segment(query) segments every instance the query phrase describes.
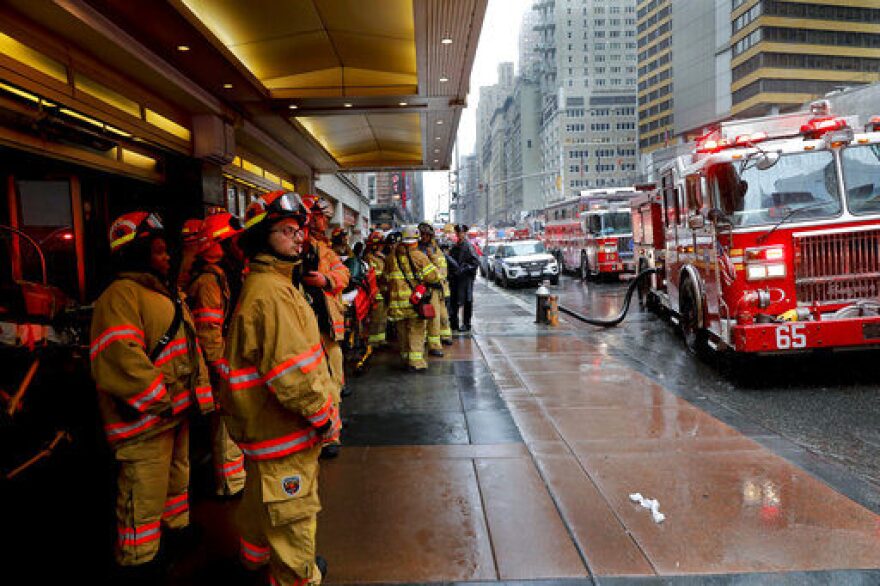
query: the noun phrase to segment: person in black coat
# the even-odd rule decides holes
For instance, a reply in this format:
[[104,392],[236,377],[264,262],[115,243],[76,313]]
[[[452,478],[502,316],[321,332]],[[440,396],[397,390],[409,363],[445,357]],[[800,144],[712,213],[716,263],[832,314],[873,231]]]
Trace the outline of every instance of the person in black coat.
[[[453,305],[450,312],[450,324],[452,329],[468,333],[471,329],[471,324],[473,297],[473,286],[479,265],[477,252],[473,245],[467,238],[468,225],[455,225],[457,241],[451,250],[450,255],[458,266],[458,272],[455,282],[453,297]],[[459,309],[464,306],[463,322],[459,328]]]

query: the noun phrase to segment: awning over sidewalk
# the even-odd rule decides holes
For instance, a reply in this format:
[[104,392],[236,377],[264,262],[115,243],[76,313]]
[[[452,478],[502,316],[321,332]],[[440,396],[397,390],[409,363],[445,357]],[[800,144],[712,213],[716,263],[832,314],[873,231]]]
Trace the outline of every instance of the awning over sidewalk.
[[103,86],[136,103],[141,93],[153,94],[187,128],[193,127],[184,118],[216,116],[235,129],[235,140],[252,152],[283,161],[286,169],[295,173],[388,168],[435,169],[449,166],[455,133],[468,90],[469,79],[487,0],[307,0],[238,2],[231,0],[171,0],[167,2],[131,2],[124,0],[58,0],[42,2],[11,0],[5,4],[3,31],[26,43],[34,40],[37,50],[72,65],[70,71],[88,72]]

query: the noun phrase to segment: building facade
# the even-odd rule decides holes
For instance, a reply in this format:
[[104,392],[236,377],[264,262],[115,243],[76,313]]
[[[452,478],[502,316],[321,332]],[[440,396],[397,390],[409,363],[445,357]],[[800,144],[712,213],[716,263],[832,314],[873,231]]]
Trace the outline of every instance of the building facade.
[[637,179],[637,77],[636,0],[583,0],[579,2],[554,2],[538,0],[532,7],[538,15],[536,30],[542,34],[536,51],[540,54],[541,128],[542,165],[541,190],[543,204],[575,195],[583,189],[632,184]]
[[737,117],[756,116],[797,109],[803,103],[838,89],[868,84],[880,80],[880,8],[876,2],[792,2],[777,0],[732,0],[730,19],[732,30],[732,114]]

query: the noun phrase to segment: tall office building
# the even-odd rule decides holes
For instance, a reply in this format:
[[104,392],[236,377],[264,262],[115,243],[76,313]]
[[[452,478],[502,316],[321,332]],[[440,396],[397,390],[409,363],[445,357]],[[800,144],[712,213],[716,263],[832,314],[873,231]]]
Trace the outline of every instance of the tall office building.
[[629,185],[637,180],[636,0],[536,0],[532,7],[538,16],[535,28],[541,35],[536,48],[540,56],[539,79],[541,93],[542,205],[570,196],[586,188]]
[[731,0],[732,48],[732,114],[736,117],[755,116],[796,109],[806,102],[839,88],[862,85],[880,80],[880,6],[875,2],[842,2],[833,0],[802,2],[775,0]]
[[637,9],[639,145],[641,153],[650,152],[668,144],[673,128],[673,77],[672,48],[673,41],[672,28],[672,0],[639,0]]

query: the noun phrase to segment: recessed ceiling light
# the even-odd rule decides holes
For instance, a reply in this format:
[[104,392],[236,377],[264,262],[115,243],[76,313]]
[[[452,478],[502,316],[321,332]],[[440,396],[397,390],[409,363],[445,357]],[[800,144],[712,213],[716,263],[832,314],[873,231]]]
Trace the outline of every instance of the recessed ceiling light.
[[441,125],[443,124],[443,120],[441,119],[442,120],[437,120],[436,124]]
[[435,137],[435,140],[440,141],[441,139],[441,137],[437,136],[439,137]]
[[440,151],[440,149],[434,149],[434,153],[439,153]]
[[439,162],[438,159],[434,159],[433,161],[435,164]]
[[290,104],[289,107],[289,109],[296,110],[294,109],[298,109],[298,105],[294,104]]
[[408,102],[402,101],[403,102],[399,102],[399,106],[407,106],[408,104]]
[[440,77],[439,81],[442,83],[448,82],[449,81],[447,77],[443,76],[445,77]]
[[452,39],[447,37],[448,38],[443,38],[441,41],[442,44],[447,45],[452,44]]
[[346,103],[345,102],[344,107],[349,108],[353,107],[353,104],[351,103]]
[[233,84],[231,83],[225,83],[224,85],[223,83],[223,88],[226,89],[231,89],[233,88]]
[[187,45],[178,45],[177,48],[178,51],[185,52],[190,50],[190,47]]

